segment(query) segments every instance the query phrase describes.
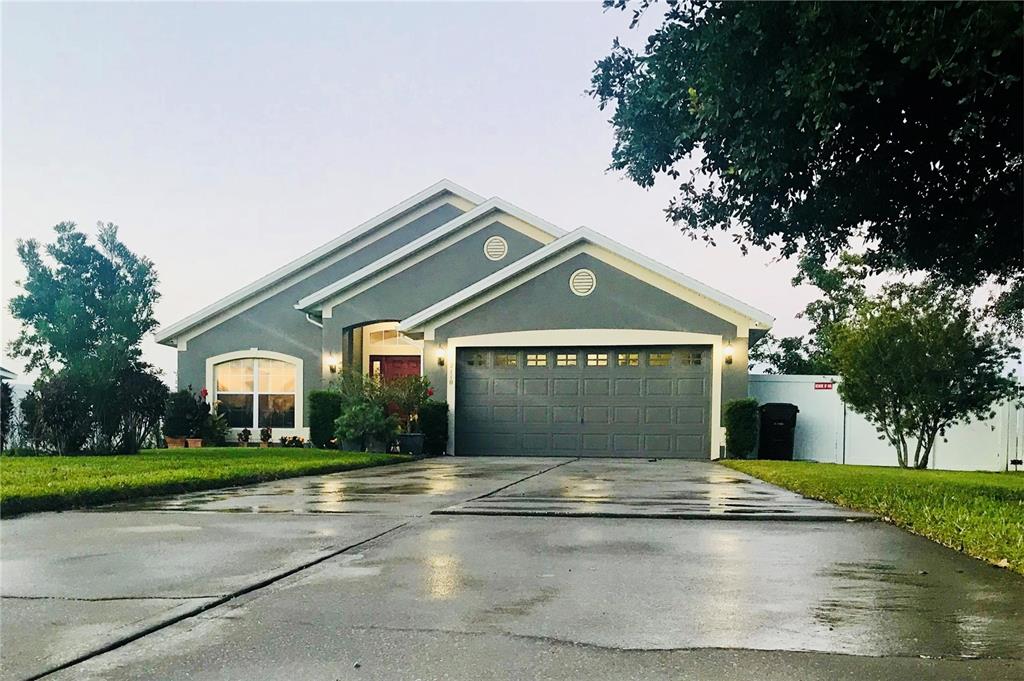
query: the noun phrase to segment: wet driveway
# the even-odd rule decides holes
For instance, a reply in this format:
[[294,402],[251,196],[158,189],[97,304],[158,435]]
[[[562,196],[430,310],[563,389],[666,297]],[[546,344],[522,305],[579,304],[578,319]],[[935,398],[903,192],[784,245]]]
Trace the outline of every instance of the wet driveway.
[[83,512],[38,514],[3,522],[2,678],[27,678],[84,658],[49,678],[274,679],[593,678],[760,679],[1018,678],[1024,675],[1024,580],[883,524],[792,494],[713,464],[691,462],[552,459],[444,458],[406,465],[282,481]]

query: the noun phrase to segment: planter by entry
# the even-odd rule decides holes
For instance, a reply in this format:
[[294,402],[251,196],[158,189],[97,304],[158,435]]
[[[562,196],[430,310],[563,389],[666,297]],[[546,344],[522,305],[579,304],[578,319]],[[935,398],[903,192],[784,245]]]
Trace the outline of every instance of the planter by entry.
[[201,448],[203,444],[203,438],[186,438],[188,448]]
[[261,441],[260,444],[260,448],[269,448],[269,441]]
[[423,445],[424,437],[423,433],[401,433],[398,437],[399,448],[401,453],[410,454],[417,456],[421,456],[423,452]]
[[167,448],[186,448],[186,438],[170,437],[165,437],[165,440]]

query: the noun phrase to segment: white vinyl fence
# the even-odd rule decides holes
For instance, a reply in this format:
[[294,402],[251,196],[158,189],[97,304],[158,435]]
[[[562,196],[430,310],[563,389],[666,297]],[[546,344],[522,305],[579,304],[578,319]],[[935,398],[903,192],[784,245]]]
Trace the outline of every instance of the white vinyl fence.
[[[898,465],[895,451],[865,418],[850,410],[840,398],[837,389],[839,378],[835,376],[790,375],[754,375],[750,376],[749,395],[761,403],[790,403],[798,406],[794,459],[848,464],[894,466]],[[996,471],[1013,470],[1010,460],[1024,457],[1024,411],[1012,405],[999,405],[993,419],[958,425],[936,442],[928,468],[951,470],[973,470]]]

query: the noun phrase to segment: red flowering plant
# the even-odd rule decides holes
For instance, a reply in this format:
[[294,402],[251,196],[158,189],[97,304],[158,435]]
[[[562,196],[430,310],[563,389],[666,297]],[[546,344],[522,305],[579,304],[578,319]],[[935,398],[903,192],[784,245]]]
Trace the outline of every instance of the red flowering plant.
[[403,431],[410,433],[414,432],[419,410],[434,393],[427,378],[422,376],[407,376],[389,380],[384,387],[387,402],[397,407],[399,420]]

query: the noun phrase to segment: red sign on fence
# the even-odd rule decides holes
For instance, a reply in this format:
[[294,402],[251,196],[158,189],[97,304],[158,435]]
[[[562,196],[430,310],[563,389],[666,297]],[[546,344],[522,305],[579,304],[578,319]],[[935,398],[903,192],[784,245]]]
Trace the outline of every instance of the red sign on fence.
[[815,390],[832,390],[834,386],[834,382],[815,382],[814,387]]

